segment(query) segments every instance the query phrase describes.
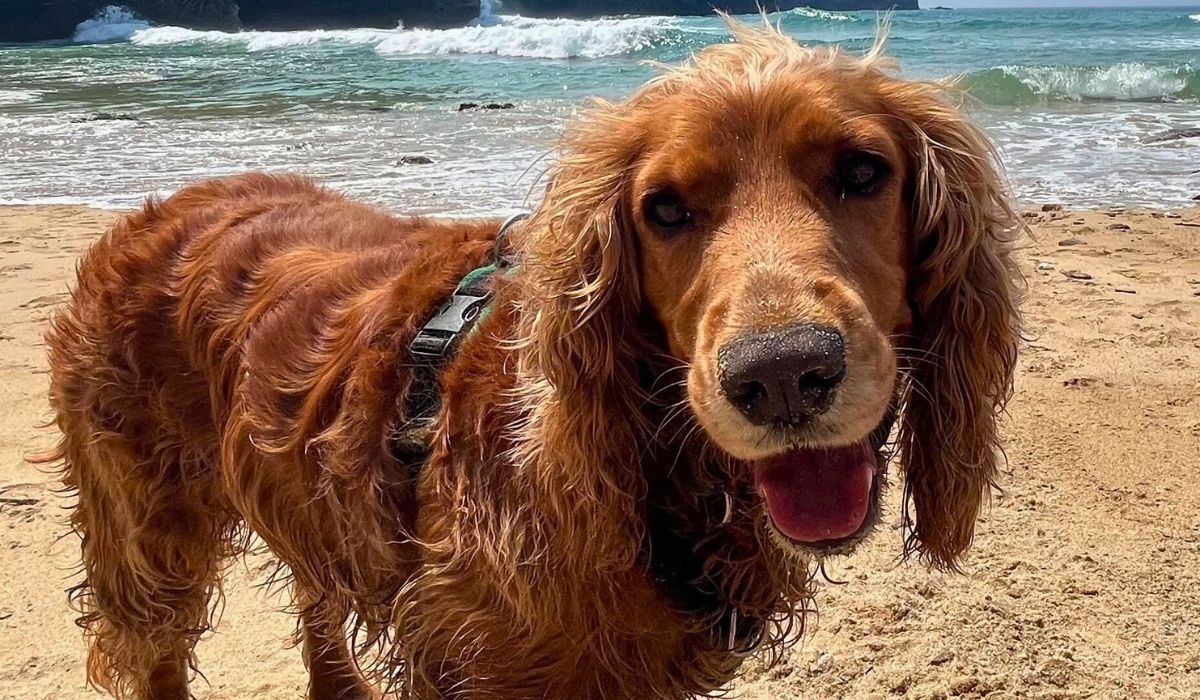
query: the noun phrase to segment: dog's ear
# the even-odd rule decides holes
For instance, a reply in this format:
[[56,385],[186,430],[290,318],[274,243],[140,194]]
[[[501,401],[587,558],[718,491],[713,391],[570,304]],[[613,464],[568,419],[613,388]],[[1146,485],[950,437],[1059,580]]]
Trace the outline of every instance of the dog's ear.
[[644,443],[644,393],[638,379],[637,358],[644,353],[638,323],[641,310],[636,244],[629,211],[630,180],[644,137],[635,115],[642,113],[627,104],[601,106],[566,135],[561,158],[551,172],[544,200],[516,240],[525,257],[516,281],[520,288],[518,340],[520,351],[521,396],[529,418],[514,437],[519,468],[540,510],[538,526],[546,528],[548,537],[564,544],[564,551],[555,552],[551,543],[538,545],[563,558],[555,564],[581,571],[626,571],[636,559],[640,539],[638,510],[645,488],[638,447]]
[[909,296],[914,315],[913,348],[907,373],[908,385],[899,437],[906,478],[906,515],[911,504],[916,513],[906,551],[920,553],[936,567],[953,569],[972,541],[976,519],[993,486],[1000,456],[997,421],[1010,394],[1019,338],[1016,273],[1010,254],[1014,234],[1020,230],[986,136],[951,103],[938,85],[898,83],[893,101],[908,133],[913,173],[911,181],[912,256]]

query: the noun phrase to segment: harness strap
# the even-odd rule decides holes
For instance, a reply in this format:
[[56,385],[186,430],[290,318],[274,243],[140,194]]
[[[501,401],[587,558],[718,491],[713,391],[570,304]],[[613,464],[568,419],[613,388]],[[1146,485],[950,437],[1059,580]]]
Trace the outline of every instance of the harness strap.
[[394,441],[394,451],[397,459],[404,463],[419,464],[429,454],[424,432],[440,406],[439,371],[454,354],[463,340],[487,314],[494,293],[493,278],[497,273],[510,271],[518,262],[507,245],[507,235],[514,225],[527,218],[528,214],[518,214],[507,219],[498,230],[492,262],[467,274],[446,301],[442,303],[425,324],[418,330],[409,346],[411,360],[412,378],[405,402],[404,413],[408,421]]

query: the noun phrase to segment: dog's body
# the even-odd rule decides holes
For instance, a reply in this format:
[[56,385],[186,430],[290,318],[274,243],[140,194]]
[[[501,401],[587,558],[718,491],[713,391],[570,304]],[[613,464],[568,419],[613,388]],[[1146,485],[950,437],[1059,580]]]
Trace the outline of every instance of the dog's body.
[[625,104],[606,107],[572,135],[540,208],[512,240],[522,266],[494,280],[493,306],[440,374],[440,408],[424,434],[430,453],[413,462],[397,455],[397,439],[413,440],[405,402],[413,378],[409,345],[417,330],[466,273],[489,262],[500,221],[446,222],[391,217],[295,178],[255,175],[196,185],[123,220],[88,253],[72,301],[50,332],[51,397],[63,435],[64,482],[80,496],[72,521],[82,536],[86,580],[76,591],[93,647],[88,670],[94,683],[124,697],[186,698],[188,669],[225,561],[243,548],[245,527],[264,540],[291,573],[315,698],[371,697],[358,668],[411,698],[678,698],[717,690],[733,676],[747,647],[783,648],[803,624],[794,611],[810,597],[805,553],[846,552],[869,531],[877,511],[883,459],[878,453],[895,409],[901,409],[899,441],[916,515],[911,546],[948,568],[967,546],[994,469],[995,417],[1011,382],[1016,323],[1005,235],[1010,218],[983,140],[933,89],[886,77],[867,59],[807,51],[774,33],[739,29],[740,44],[707,50],[692,67],[654,82]]
[[[124,220],[92,249],[83,266],[74,306],[57,318],[53,334],[54,402],[83,409],[62,414],[68,485],[80,494],[74,522],[84,536],[89,586],[81,590],[98,650],[90,672],[103,685],[156,697],[185,697],[184,660],[207,622],[210,599],[223,563],[241,548],[240,523],[261,536],[290,570],[301,611],[315,697],[343,697],[355,678],[341,629],[350,612],[369,635],[386,632],[398,590],[419,581],[396,614],[397,634],[423,640],[404,647],[415,695],[426,698],[445,688],[498,697],[649,697],[658,682],[692,692],[719,685],[734,669],[726,653],[716,653],[709,629],[665,608],[648,570],[619,571],[619,586],[582,569],[568,600],[557,600],[533,578],[517,601],[482,583],[522,572],[497,572],[499,563],[461,557],[467,543],[449,543],[449,518],[483,518],[521,507],[529,493],[503,454],[511,447],[504,431],[520,418],[511,405],[513,351],[499,346],[515,332],[503,279],[496,307],[449,366],[435,455],[423,466],[398,463],[389,442],[403,427],[402,404],[411,372],[408,345],[420,324],[467,272],[488,262],[499,221],[444,223],[390,217],[296,178],[251,175],[196,186]],[[635,659],[644,645],[679,668],[660,666],[652,679],[607,667],[574,641],[611,634],[608,652]],[[544,628],[520,628],[512,607],[555,610]],[[444,652],[459,645],[471,655],[456,669]],[[142,611],[146,620],[112,619],[113,608]],[[509,536],[480,527],[479,538]],[[158,673],[131,678],[128,668]],[[467,497],[478,511],[460,512]]]

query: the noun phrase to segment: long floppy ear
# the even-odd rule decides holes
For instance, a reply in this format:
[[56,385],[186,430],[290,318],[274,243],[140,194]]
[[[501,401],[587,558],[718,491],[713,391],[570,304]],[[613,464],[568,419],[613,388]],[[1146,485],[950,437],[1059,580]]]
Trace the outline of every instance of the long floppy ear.
[[975,522],[995,480],[1000,451],[997,421],[1011,393],[1019,336],[1016,284],[1019,277],[1010,255],[1014,235],[1022,229],[1009,204],[990,141],[947,98],[941,85],[902,83],[892,103],[901,106],[902,119],[912,131],[912,257],[909,295],[914,314],[913,348],[899,438],[906,478],[906,515],[911,501],[916,515],[905,550],[919,553],[938,568],[954,569],[973,538]]
[[552,171],[544,200],[522,231],[518,244],[526,255],[518,278],[519,296],[520,396],[530,418],[517,429],[514,442],[521,473],[541,510],[537,526],[545,530],[540,555],[555,566],[579,566],[578,571],[626,571],[635,562],[641,538],[639,510],[646,484],[639,468],[640,445],[644,444],[644,396],[637,377],[637,357],[642,354],[637,324],[641,309],[636,248],[629,210],[629,179],[642,146],[643,133],[635,115],[641,113],[629,103],[601,106],[567,133],[561,158]]

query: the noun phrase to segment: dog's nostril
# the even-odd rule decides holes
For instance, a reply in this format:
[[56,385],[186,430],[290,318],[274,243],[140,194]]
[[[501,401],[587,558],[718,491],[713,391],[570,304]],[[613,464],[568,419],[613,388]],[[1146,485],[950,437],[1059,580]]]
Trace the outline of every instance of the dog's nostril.
[[831,366],[806,372],[800,377],[798,383],[801,391],[818,391],[831,389],[839,383],[844,375],[844,366],[835,367]]
[[766,398],[767,390],[765,386],[761,383],[756,381],[749,381],[733,388],[732,391],[727,391],[727,396],[731,402],[741,405],[750,404],[760,402]]

